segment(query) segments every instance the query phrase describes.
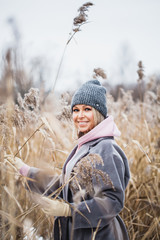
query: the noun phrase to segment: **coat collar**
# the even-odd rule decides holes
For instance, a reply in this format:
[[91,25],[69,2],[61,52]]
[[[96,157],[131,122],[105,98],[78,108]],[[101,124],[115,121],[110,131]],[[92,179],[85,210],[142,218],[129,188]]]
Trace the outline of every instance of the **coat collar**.
[[76,152],[78,146],[75,147],[70,154],[66,160],[63,167],[62,174],[62,187],[65,183],[65,185],[63,189],[63,197],[66,201],[68,198],[68,193],[69,181],[72,170],[78,161],[88,154],[89,152],[90,147],[94,146],[95,145],[99,142],[103,140],[104,139],[108,138],[112,138],[113,140],[113,137],[102,137],[104,138],[99,138],[86,143],[83,145],[82,145],[80,149]]

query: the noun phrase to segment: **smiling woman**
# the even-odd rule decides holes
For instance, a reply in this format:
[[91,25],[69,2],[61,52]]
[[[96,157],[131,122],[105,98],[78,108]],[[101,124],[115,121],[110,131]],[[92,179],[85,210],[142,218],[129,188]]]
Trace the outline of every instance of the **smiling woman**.
[[71,108],[74,125],[78,132],[78,143],[71,152],[64,164],[61,176],[50,176],[46,175],[41,177],[42,170],[25,165],[22,161],[17,159],[17,167],[23,175],[28,177],[28,183],[29,189],[40,194],[35,200],[41,207],[46,214],[56,217],[54,225],[54,239],[57,240],[61,239],[66,240],[93,240],[128,240],[128,235],[124,224],[119,215],[124,205],[125,192],[130,176],[129,168],[127,159],[122,149],[115,142],[114,137],[121,135],[115,123],[112,116],[107,116],[106,95],[106,89],[102,86],[98,80],[91,80],[82,85],[75,93],[72,99]]

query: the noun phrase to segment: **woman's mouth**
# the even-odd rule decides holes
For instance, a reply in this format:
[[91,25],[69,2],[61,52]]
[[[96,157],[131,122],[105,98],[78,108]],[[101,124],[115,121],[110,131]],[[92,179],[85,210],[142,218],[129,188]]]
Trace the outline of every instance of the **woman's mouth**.
[[84,126],[89,122],[85,121],[80,121],[78,122],[79,126]]

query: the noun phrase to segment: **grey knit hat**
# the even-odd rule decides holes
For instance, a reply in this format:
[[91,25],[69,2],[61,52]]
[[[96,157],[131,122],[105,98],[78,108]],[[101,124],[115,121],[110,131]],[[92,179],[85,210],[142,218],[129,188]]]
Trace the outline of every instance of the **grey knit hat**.
[[107,114],[106,97],[106,88],[102,86],[98,80],[90,80],[82,85],[75,93],[73,96],[71,103],[71,109],[73,113],[73,108],[75,105],[82,104],[88,105],[94,108],[100,112],[105,118]]

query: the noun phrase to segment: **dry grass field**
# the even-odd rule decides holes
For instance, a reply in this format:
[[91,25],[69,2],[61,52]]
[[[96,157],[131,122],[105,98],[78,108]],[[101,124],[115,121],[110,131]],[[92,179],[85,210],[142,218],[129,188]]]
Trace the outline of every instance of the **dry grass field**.
[[[24,240],[48,240],[53,239],[52,233],[53,229],[54,219],[45,215],[37,205],[32,201],[30,192],[25,189],[27,177],[22,177],[12,164],[8,161],[6,156],[19,157],[28,165],[45,169],[50,174],[60,173],[64,162],[69,152],[76,143],[72,133],[73,128],[70,111],[70,105],[71,94],[65,92],[60,99],[55,93],[50,93],[46,99],[42,88],[37,89],[32,87],[32,81],[26,75],[24,69],[19,68],[17,57],[13,59],[14,51],[8,50],[6,56],[0,81],[0,189],[0,239],[5,240],[17,239]],[[156,240],[160,239],[160,83],[159,79],[151,77],[145,82],[141,64],[139,64],[136,100],[133,96],[133,91],[120,88],[117,95],[107,93],[108,114],[113,116],[117,125],[121,132],[121,137],[116,139],[119,145],[122,147],[128,158],[131,174],[131,178],[126,193],[125,207],[120,214],[126,225],[131,240]],[[67,46],[75,34],[86,21],[86,10],[84,5],[78,17],[74,19],[74,30],[66,45]],[[55,83],[58,79],[58,74]]]
[[[70,96],[64,93],[62,98],[58,99],[54,94],[50,94],[46,100],[45,104],[41,104],[41,96],[38,90],[32,88],[22,97],[19,93],[16,102],[13,99],[13,82],[9,71],[5,75],[5,79],[7,83],[5,95],[5,101],[1,97],[0,114],[0,157],[1,161],[0,176],[0,197],[1,201],[0,216],[0,233],[1,239],[52,239],[52,230],[54,219],[46,216],[30,198],[30,194],[25,188],[26,178],[21,176],[10,162],[7,162],[6,155],[18,156],[26,163],[32,166],[43,168],[50,173],[60,173],[64,162],[69,152],[76,143],[72,135],[72,122],[70,118],[69,108]],[[121,131],[121,137],[115,140],[124,150],[128,158],[131,172],[131,179],[126,190],[126,198],[124,210],[120,213],[127,227],[129,235],[131,240],[159,239],[160,233],[159,223],[160,217],[160,169],[160,86],[151,79],[145,89],[143,99],[139,99],[135,102],[132,97],[132,92],[121,89],[118,100],[116,102],[111,94],[107,94],[109,115],[113,115],[116,123]],[[4,92],[1,89],[2,97]]]

